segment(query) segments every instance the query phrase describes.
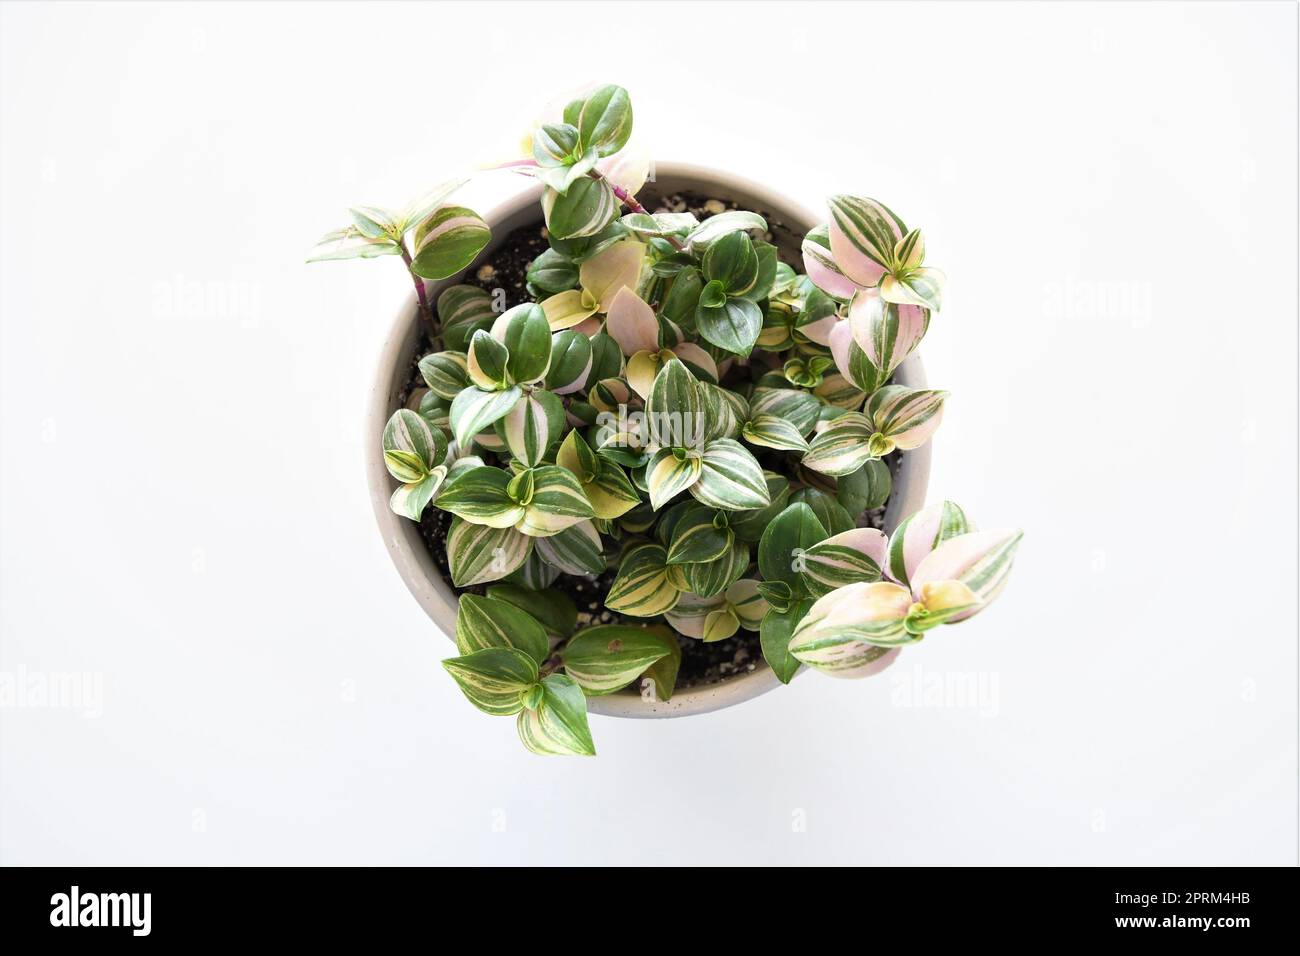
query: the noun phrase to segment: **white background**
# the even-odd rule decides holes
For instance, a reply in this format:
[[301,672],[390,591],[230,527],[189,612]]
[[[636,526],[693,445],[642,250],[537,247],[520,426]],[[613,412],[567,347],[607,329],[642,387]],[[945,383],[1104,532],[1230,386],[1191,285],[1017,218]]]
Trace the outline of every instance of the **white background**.
[[[0,712],[0,861],[7,864],[282,863],[1290,863],[1296,861],[1296,8],[1290,4],[889,6],[690,3],[686,5],[15,5],[2,7],[3,657],[7,675],[100,674],[103,712],[12,706]],[[816,207],[832,191],[878,196],[927,232],[930,262],[949,273],[949,299],[921,349],[932,381],[954,392],[936,444],[931,499],[953,497],[982,525],[1027,529],[1013,581],[997,605],[966,625],[938,632],[874,681],[835,681],[814,674],[735,710],[678,721],[593,720],[598,759],[536,759],[517,745],[513,723],[473,712],[436,662],[451,651],[405,590],[377,535],[363,480],[362,411],[380,343],[408,288],[397,260],[302,265],[308,247],[355,203],[398,204],[464,165],[500,158],[549,96],[590,80],[619,81],[632,91],[638,134],[657,155],[734,169]],[[984,681],[975,701],[911,692],[965,674]],[[498,175],[465,195],[483,209],[517,181]]]

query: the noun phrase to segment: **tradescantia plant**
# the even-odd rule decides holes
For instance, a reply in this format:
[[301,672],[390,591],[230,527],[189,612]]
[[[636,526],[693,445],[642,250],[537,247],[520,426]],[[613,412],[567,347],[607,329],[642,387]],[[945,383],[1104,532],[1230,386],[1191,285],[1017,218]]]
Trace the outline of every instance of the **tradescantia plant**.
[[[326,237],[312,259],[400,255],[409,268],[434,348],[418,363],[422,386],[381,435],[395,513],[419,522],[432,509],[449,515],[445,540],[451,583],[461,591],[455,637],[459,654],[443,663],[473,705],[490,714],[515,717],[523,745],[542,754],[592,754],[585,699],[635,686],[647,698],[673,695],[684,639],[709,642],[757,631],[764,658],[784,683],[804,665],[834,676],[864,676],[883,668],[901,647],[982,611],[1005,586],[1021,533],[976,530],[959,507],[947,501],[906,518],[891,537],[871,525],[891,495],[892,461],[927,442],[940,423],[947,392],[896,384],[894,374],[922,340],[942,302],[943,274],[927,264],[924,236],[875,199],[833,196],[826,225],[810,230],[802,245],[803,273],[781,259],[760,212],[733,209],[701,217],[682,211],[649,211],[635,198],[645,167],[627,154],[633,111],[625,89],[607,85],[572,101],[533,132],[526,156],[503,165],[540,181],[548,247],[526,269],[527,300],[509,306],[473,284],[452,284],[430,306],[424,279],[448,279],[466,269],[490,239],[482,217],[449,201],[461,180],[452,181],[399,213],[363,207],[351,211],[353,224]],[[598,580],[605,611],[581,614],[556,581],[566,575]]]

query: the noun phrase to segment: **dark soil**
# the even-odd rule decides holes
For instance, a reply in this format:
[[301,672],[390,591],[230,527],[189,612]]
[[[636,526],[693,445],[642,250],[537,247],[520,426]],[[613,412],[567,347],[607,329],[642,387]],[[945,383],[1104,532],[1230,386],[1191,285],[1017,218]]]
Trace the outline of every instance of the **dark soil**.
[[[708,643],[678,635],[682,656],[676,691],[714,684],[764,665],[758,633],[742,630],[730,639]],[[526,270],[536,256],[549,247],[541,225],[514,231],[490,256],[488,260],[460,280],[490,291],[500,288],[506,290],[506,309],[528,300],[525,284]],[[645,619],[626,618],[604,608],[604,598],[616,572],[610,570],[596,579],[561,574],[552,587],[569,595],[579,612],[579,626],[608,623],[645,624]],[[462,592],[483,594],[486,585],[459,589],[452,587],[445,542],[452,516],[435,508],[427,509],[420,523],[421,534],[448,587]],[[658,199],[649,185],[640,197],[650,211],[691,211],[702,221],[718,210],[704,208],[710,197],[681,192]],[[801,266],[798,255],[800,236],[762,210],[754,210],[768,218],[770,231],[767,238],[778,246],[781,259],[797,269]],[[867,512],[859,524],[882,529],[884,507]],[[413,361],[407,389],[401,397],[403,405],[412,390],[423,386],[422,377]],[[416,352],[417,360],[433,350],[426,337]],[[896,452],[885,459],[896,476],[900,458]],[[734,202],[725,202],[726,209],[737,208]]]

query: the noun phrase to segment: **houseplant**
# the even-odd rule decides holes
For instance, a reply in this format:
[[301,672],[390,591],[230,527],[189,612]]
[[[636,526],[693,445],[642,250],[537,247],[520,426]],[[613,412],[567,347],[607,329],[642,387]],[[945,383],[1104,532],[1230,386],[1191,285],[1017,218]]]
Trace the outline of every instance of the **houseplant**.
[[[758,211],[676,202],[653,212],[640,203],[636,163],[618,165],[632,128],[627,92],[606,86],[565,106],[562,119],[537,128],[530,157],[509,165],[539,181],[546,233],[515,302],[466,281],[443,286],[432,301],[423,281],[458,277],[492,238],[487,220],[448,201],[460,182],[449,183],[400,213],[354,209],[352,225],[326,237],[314,258],[400,256],[414,281],[431,348],[418,365],[419,386],[382,430],[384,461],[395,482],[391,510],[413,520],[441,520],[448,576],[461,593],[454,622],[442,621],[462,652],[445,663],[473,704],[490,713],[515,715],[524,744],[542,753],[593,753],[585,710],[631,684],[646,698],[671,700],[682,651],[755,633],[773,678],[787,683],[802,664],[842,677],[874,674],[934,626],[966,619],[987,604],[1004,585],[1019,534],[972,531],[961,510],[948,503],[908,516],[889,540],[879,527],[898,469],[920,451],[939,423],[946,394],[908,382],[902,372],[941,303],[942,275],[925,264],[924,239],[879,202],[846,196],[832,198],[828,225],[809,230],[802,243],[803,272]],[[577,581],[601,603],[579,609],[563,590]]]

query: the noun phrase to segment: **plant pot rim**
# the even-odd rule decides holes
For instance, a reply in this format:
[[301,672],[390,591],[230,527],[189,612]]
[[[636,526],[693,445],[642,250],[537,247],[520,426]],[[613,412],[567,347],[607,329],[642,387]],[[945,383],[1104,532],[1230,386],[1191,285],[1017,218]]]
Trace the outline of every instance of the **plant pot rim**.
[[[379,438],[405,384],[420,337],[417,303],[413,291],[396,315],[383,346],[369,396],[363,436],[367,478],[372,508],[387,550],[405,584],[437,628],[454,641],[457,598],[430,555],[417,524],[392,512],[388,502],[396,484],[385,467]],[[646,700],[636,693],[623,692],[588,699],[588,712],[610,716],[641,718],[676,717],[704,713],[745,702],[781,685],[771,668],[760,657],[753,670],[712,684],[677,691],[669,701]],[[769,211],[801,235],[822,220],[796,202],[760,184],[725,171],[689,163],[657,162],[654,167],[655,183],[682,183],[680,187],[736,201],[743,207]],[[892,532],[902,518],[924,506],[930,468],[932,441],[903,455],[885,515],[885,532]],[[477,269],[523,221],[529,207],[536,210],[536,222],[541,222],[540,185],[534,185],[502,201],[482,216],[493,229],[493,240],[463,274],[430,286],[430,302],[442,288]],[[914,352],[896,372],[895,381],[916,388],[926,384],[921,358]],[[504,223],[509,227],[498,232],[497,226]]]

